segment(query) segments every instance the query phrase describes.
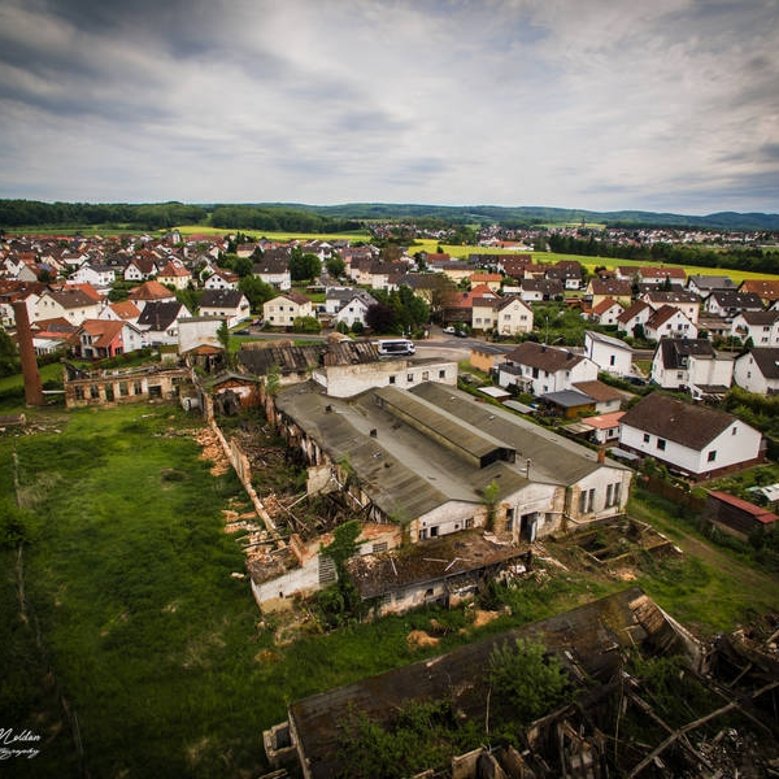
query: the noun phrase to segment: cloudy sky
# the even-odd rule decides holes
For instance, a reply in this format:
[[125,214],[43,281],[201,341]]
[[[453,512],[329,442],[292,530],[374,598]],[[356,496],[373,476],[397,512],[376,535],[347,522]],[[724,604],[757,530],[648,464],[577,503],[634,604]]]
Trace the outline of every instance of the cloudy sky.
[[336,203],[360,201],[564,206],[598,209],[635,208],[700,213],[722,210],[779,212],[779,0],[303,0],[0,0],[0,196],[51,200]]

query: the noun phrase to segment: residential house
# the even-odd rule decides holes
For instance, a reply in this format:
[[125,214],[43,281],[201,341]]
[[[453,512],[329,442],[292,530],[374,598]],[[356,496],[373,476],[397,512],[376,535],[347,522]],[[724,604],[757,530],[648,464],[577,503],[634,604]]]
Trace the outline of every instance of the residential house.
[[499,365],[499,384],[505,388],[514,385],[537,396],[572,389],[574,382],[597,380],[598,367],[592,360],[567,350],[558,349],[530,341],[526,341],[507,354],[505,362]]
[[520,299],[525,302],[538,302],[558,299],[562,299],[564,294],[564,290],[562,282],[558,280],[541,278],[542,279],[523,279],[521,286]]
[[591,380],[574,382],[572,386],[574,390],[587,396],[593,404],[596,413],[601,414],[611,413],[620,409],[623,399],[623,393],[611,386],[604,383],[599,380]]
[[104,303],[99,316],[100,319],[130,322],[132,324],[136,324],[141,312],[139,308],[130,300],[127,300],[114,303]]
[[654,311],[651,306],[643,301],[638,300],[632,303],[617,318],[617,327],[619,332],[625,333],[631,336],[635,336],[637,326],[643,331],[650,317]]
[[650,266],[640,266],[637,272],[637,279],[639,284],[647,284],[656,286],[670,284],[676,286],[684,286],[687,279],[685,271],[682,267]]
[[762,311],[764,307],[762,301],[758,295],[754,293],[739,292],[734,289],[728,290],[716,290],[712,292],[705,298],[703,307],[706,312],[712,315],[724,318],[731,318],[743,311]]
[[581,265],[578,261],[570,260],[560,260],[548,269],[546,273],[546,278],[560,280],[563,284],[565,290],[576,290],[581,289],[583,277],[583,270]]
[[599,303],[593,307],[590,313],[590,318],[603,326],[608,326],[617,325],[619,316],[624,312],[625,308],[621,303],[609,297],[604,299]]
[[688,277],[687,289],[696,294],[703,299],[707,297],[713,292],[719,290],[735,290],[736,286],[732,279],[727,276],[703,275],[692,275]]
[[591,279],[587,287],[586,292],[592,299],[591,303],[593,308],[597,307],[604,299],[611,298],[625,306],[629,306],[632,298],[632,287],[629,281],[605,278],[596,278]]
[[89,284],[98,289],[104,289],[112,286],[116,278],[116,270],[113,266],[94,264],[84,264],[68,278],[66,284]]
[[754,293],[758,295],[766,306],[770,306],[779,300],[779,279],[747,279],[742,282],[739,288],[740,292]]
[[735,384],[750,392],[763,395],[770,395],[779,393],[779,347],[756,347],[736,359],[733,376]]
[[141,282],[146,281],[155,277],[159,269],[158,261],[148,257],[135,257],[125,266],[123,274],[124,280],[128,282]]
[[735,316],[731,324],[731,336],[739,339],[746,344],[750,339],[753,345],[759,347],[770,347],[779,346],[779,311],[767,310],[769,311],[744,311]]
[[155,280],[151,280],[145,282],[139,286],[131,289],[127,298],[131,301],[142,311],[145,306],[151,302],[175,302],[176,298],[175,293]]
[[242,321],[250,317],[250,304],[246,296],[238,290],[230,289],[205,289],[199,303],[200,315],[204,317],[220,317],[227,320],[228,327],[232,328]]
[[658,343],[652,360],[651,377],[653,382],[665,389],[689,389],[695,393],[706,394],[723,394],[732,383],[733,367],[732,355],[724,353],[719,356],[709,341],[704,339],[688,339],[664,338]]
[[700,300],[697,295],[689,291],[682,289],[669,291],[660,289],[648,291],[643,294],[641,299],[657,310],[664,306],[670,306],[684,313],[686,317],[693,325],[697,324],[700,308]]
[[604,371],[617,376],[625,376],[632,373],[633,350],[629,345],[619,339],[593,331],[585,331],[585,355],[596,364],[600,370]]
[[291,289],[291,275],[289,269],[289,256],[286,254],[278,255],[271,255],[267,253],[263,257],[256,261],[252,270],[252,275],[259,278],[268,284],[282,291]]
[[500,336],[514,336],[532,332],[534,319],[532,308],[525,303],[519,298],[514,296],[510,296],[492,302],[495,319],[494,327]]
[[292,292],[280,295],[263,304],[263,314],[264,320],[268,325],[276,327],[292,327],[295,319],[301,317],[310,317],[314,315],[312,303],[306,296],[296,292]]
[[133,324],[119,320],[94,319],[84,321],[78,333],[78,348],[80,356],[86,359],[101,359],[110,358],[144,348],[144,338],[142,330]]
[[466,261],[448,260],[431,262],[428,254],[428,268],[433,271],[442,273],[456,284],[469,279],[474,272],[474,267]]
[[171,260],[157,273],[157,281],[162,284],[167,286],[171,286],[178,290],[186,289],[192,280],[192,276],[189,270],[184,266],[182,262],[175,260]]
[[499,292],[503,278],[502,274],[496,273],[475,272],[470,275],[470,281],[472,285],[484,285],[494,292]]
[[146,303],[138,320],[138,327],[143,331],[146,343],[153,346],[178,344],[178,320],[182,317],[187,317],[191,314],[179,301],[158,301],[154,300]]
[[40,294],[36,307],[35,320],[45,320],[62,317],[74,325],[80,325],[85,319],[97,319],[100,311],[99,303],[83,291],[79,289],[66,286],[59,288],[49,288]]
[[357,323],[366,327],[366,315],[369,308],[377,303],[376,299],[364,290],[353,290],[350,297],[344,301],[342,305],[335,314],[335,322],[342,323],[351,328]]
[[221,268],[216,268],[212,274],[205,280],[203,287],[208,290],[231,289],[238,289],[239,276],[231,271]]
[[506,353],[504,349],[490,343],[478,342],[471,346],[469,362],[471,366],[488,374],[493,375],[497,375],[498,369],[498,365],[503,362]]
[[620,419],[620,447],[644,456],[659,460],[677,472],[697,478],[710,478],[728,471],[746,467],[760,461],[762,457],[762,437],[761,433],[730,414],[701,404],[690,404],[658,392],[653,392],[643,398]]
[[664,338],[674,337],[679,338],[697,338],[698,332],[697,328],[680,309],[671,306],[663,305],[652,313],[644,327],[645,338],[658,341]]

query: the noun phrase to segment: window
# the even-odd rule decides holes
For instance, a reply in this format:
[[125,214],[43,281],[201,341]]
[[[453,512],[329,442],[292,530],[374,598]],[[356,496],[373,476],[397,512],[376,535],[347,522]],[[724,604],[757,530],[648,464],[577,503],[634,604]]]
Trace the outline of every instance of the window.
[[414,374],[412,373],[408,373],[407,376],[407,382],[413,382],[414,378]]
[[84,391],[83,387],[77,385],[74,389],[75,399],[78,400],[83,400],[84,398]]
[[98,399],[99,397],[99,393],[98,386],[96,385],[91,385],[90,388],[90,398],[94,399]]
[[438,537],[439,533],[438,534],[439,528],[436,526],[432,526],[430,529],[430,537],[433,538]]
[[142,394],[143,389],[142,386],[142,382],[138,381],[134,381],[134,395],[138,395]]
[[609,364],[612,366],[614,366],[616,362],[616,357],[613,353],[610,357]]
[[510,533],[513,529],[515,510],[514,508],[509,508],[506,512],[506,517],[505,530]]
[[471,516],[471,518],[467,518],[464,523],[464,528],[467,529],[472,529],[474,526],[474,520]]
[[396,376],[392,375],[390,376],[389,377],[389,384],[391,384],[391,385],[396,383]]
[[445,369],[440,369],[438,375],[439,379],[444,379],[446,375],[446,373]]
[[429,371],[423,371],[422,376],[422,380],[424,381],[428,381],[429,379]]
[[388,551],[388,542],[377,542],[372,545],[372,553],[375,554],[386,552]]
[[716,450],[713,450],[708,453],[707,457],[707,461],[709,462],[713,462],[716,460],[716,456],[717,454]]
[[667,440],[658,438],[657,443],[657,449],[664,451],[666,448],[666,441]]
[[612,484],[607,485],[605,506],[608,508],[618,505],[620,501],[621,489],[621,482],[617,482]]
[[737,434],[737,427],[734,426],[731,431],[732,436]]
[[643,436],[643,442],[645,443],[649,443],[650,441],[650,435],[646,433]]

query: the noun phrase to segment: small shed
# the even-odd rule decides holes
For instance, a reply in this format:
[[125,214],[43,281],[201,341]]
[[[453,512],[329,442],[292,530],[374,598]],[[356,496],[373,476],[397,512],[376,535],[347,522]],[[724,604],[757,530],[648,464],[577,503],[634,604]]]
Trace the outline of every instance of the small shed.
[[575,390],[564,390],[556,392],[548,393],[540,397],[541,402],[551,409],[555,413],[568,419],[575,418],[584,413],[591,413],[595,412],[595,401],[589,396]]
[[705,511],[705,516],[710,522],[724,531],[745,539],[756,529],[762,529],[766,531],[772,531],[776,526],[779,516],[759,506],[721,491],[709,491]]

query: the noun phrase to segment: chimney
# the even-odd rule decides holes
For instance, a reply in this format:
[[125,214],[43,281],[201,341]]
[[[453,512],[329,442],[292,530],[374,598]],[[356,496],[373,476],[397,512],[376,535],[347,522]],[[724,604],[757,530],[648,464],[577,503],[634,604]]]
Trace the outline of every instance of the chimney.
[[532,462],[530,458],[527,458],[526,463],[526,477],[528,480],[530,479],[531,465]]
[[28,406],[44,406],[41,381],[36,359],[26,303],[22,300],[12,303],[16,324],[16,331],[24,380],[25,399]]
[[599,464],[601,464],[605,463],[605,454],[606,456],[605,448],[599,448],[597,452],[597,460]]

